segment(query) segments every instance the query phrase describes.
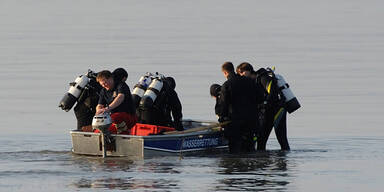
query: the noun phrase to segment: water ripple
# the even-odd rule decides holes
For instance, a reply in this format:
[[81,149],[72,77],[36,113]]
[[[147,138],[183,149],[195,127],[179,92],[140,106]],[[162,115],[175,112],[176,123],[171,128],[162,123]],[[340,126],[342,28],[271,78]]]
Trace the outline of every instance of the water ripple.
[[115,178],[93,179],[85,179],[83,178],[71,184],[73,186],[80,189],[85,188],[95,188],[108,189],[125,190],[144,189],[148,190],[152,189],[153,190],[166,189],[168,190],[177,189],[181,188],[177,185],[177,180],[161,179],[135,179],[132,177],[127,177],[125,178]]

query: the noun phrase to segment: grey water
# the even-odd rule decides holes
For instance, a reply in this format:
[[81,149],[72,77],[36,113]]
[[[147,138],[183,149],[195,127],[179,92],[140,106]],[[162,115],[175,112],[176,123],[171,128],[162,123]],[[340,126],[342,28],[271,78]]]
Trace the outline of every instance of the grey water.
[[[99,0],[66,1],[54,0],[0,0],[0,191],[236,191],[382,191],[383,186],[384,134],[382,130],[384,107],[383,96],[384,46],[383,1],[337,0],[307,0],[273,1],[253,0],[229,1],[225,0],[193,1],[117,0],[113,1]],[[224,83],[224,78],[219,67],[226,61],[231,61],[236,65],[244,61],[250,62],[255,68],[276,66],[276,72],[283,75],[303,107],[288,116],[288,136],[292,150],[288,152],[281,151],[272,132],[266,152],[236,156],[225,154],[203,154],[199,156],[186,156],[162,157],[139,160],[77,156],[71,153],[71,142],[69,131],[75,128],[76,120],[72,111],[66,113],[56,106],[68,88],[68,83],[89,69],[96,71],[124,67],[130,73],[127,82],[131,89],[143,73],[156,71],[175,78],[177,82],[176,89],[183,105],[184,118],[216,121],[213,109],[214,101],[209,95],[209,86],[213,83]]]

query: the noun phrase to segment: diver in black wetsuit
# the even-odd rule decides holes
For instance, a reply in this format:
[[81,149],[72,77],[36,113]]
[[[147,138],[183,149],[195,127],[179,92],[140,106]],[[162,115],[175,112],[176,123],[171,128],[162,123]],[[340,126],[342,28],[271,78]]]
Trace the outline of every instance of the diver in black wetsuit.
[[219,103],[221,87],[219,84],[212,84],[210,87],[210,92],[211,98],[212,96],[215,100],[216,101],[215,106],[215,114],[218,116],[220,112],[220,103]]
[[137,111],[140,123],[151,124],[172,127],[179,131],[184,130],[182,122],[182,106],[179,98],[175,90],[176,84],[174,78],[170,77],[167,77],[163,79],[164,84],[155,101],[152,106],[148,108],[144,105],[140,105]]
[[258,126],[257,119],[258,110],[257,105],[262,102],[262,92],[257,88],[255,82],[246,77],[239,76],[235,74],[233,65],[231,62],[227,62],[222,65],[222,71],[227,80],[221,87],[219,102],[220,106],[219,113],[219,122],[231,121],[229,125],[225,126],[224,132],[229,142],[229,147],[230,153],[238,153],[255,151],[254,146],[253,138]]
[[86,87],[81,94],[74,109],[74,111],[77,121],[77,129],[79,130],[91,132],[92,130],[92,120],[95,114],[96,110],[96,106],[98,102],[99,98],[98,94],[101,90],[101,86],[97,83],[96,78],[97,73],[90,73],[88,76],[90,77],[90,81]]
[[280,93],[276,84],[276,80],[271,77],[266,69],[262,68],[261,67],[258,71],[254,71],[252,66],[248,63],[244,62],[237,67],[237,71],[240,75],[249,77],[255,80],[257,84],[262,86],[264,89],[264,104],[259,105],[259,117],[260,131],[259,136],[257,140],[257,150],[266,150],[266,146],[268,138],[271,132],[273,127],[275,127],[275,134],[282,150],[290,150],[290,148],[287,137],[287,132],[286,119],[287,113],[283,106],[283,98]]

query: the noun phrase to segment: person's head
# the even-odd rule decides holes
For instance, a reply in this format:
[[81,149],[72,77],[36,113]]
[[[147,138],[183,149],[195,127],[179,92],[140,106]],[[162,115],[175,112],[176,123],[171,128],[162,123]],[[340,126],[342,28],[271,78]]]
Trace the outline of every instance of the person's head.
[[245,76],[250,77],[252,72],[255,70],[253,69],[252,65],[247,62],[245,62],[241,63],[241,64],[237,66],[237,73],[242,76]]
[[127,80],[128,76],[128,74],[126,70],[122,68],[118,68],[116,69],[112,72],[112,73],[116,81],[121,82],[125,82]]
[[236,74],[240,75],[241,71],[240,70],[241,64],[237,66],[236,69]]
[[99,84],[104,88],[108,90],[114,89],[113,88],[114,86],[114,82],[113,75],[110,71],[106,70],[102,70],[104,71],[99,72],[97,75],[96,79]]
[[174,79],[175,78],[170,77],[166,77],[165,80],[166,82],[167,80],[167,82],[172,89],[175,89],[176,85],[176,83]]
[[225,77],[228,78],[229,74],[235,73],[234,72],[234,67],[232,63],[230,62],[225,62],[222,66],[222,71]]
[[219,84],[212,84],[210,87],[210,95],[213,97],[218,97],[220,95],[221,87]]

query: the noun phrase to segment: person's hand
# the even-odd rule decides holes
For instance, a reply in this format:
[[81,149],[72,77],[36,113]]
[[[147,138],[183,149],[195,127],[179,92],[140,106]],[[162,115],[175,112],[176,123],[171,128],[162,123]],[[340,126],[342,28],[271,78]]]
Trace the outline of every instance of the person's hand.
[[103,107],[105,108],[100,108],[97,113],[98,114],[96,115],[105,113],[110,112],[110,111],[109,107]]

